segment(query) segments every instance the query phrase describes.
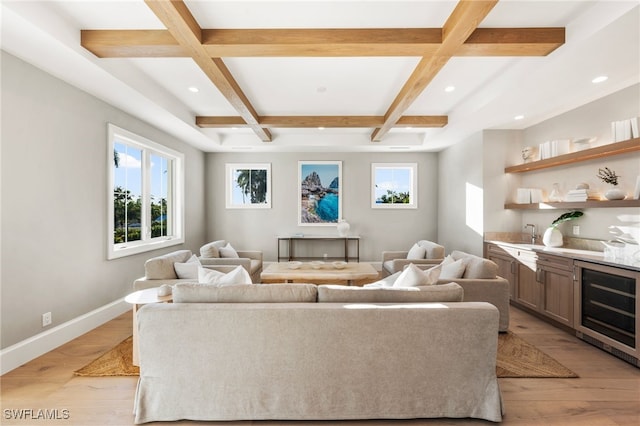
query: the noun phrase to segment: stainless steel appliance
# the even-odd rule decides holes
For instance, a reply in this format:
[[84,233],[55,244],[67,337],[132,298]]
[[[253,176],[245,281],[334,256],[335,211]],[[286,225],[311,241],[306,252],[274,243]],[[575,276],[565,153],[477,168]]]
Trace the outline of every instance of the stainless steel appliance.
[[637,291],[640,280],[640,272],[634,270],[609,266],[581,261],[575,261],[577,283],[574,294],[576,307],[574,321],[578,337],[640,368],[640,346],[638,335],[640,328],[640,301],[637,296]]

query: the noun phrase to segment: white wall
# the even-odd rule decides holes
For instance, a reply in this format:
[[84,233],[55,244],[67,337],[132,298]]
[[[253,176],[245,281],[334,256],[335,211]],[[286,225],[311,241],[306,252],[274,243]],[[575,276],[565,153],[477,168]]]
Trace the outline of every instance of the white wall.
[[[589,137],[597,138],[595,145],[602,145],[612,141],[610,122],[640,116],[640,85],[635,85],[526,129],[523,133],[522,146],[535,145],[548,140],[567,138],[579,139]],[[533,172],[521,174],[521,185],[525,187],[541,187],[547,195],[555,183],[559,183],[562,193],[575,188],[576,183],[587,182],[591,188],[603,193],[609,186],[597,178],[599,168],[608,167],[616,172],[620,177],[618,186],[632,196],[637,176],[640,176],[640,152],[633,153],[604,158]],[[572,225],[580,225],[580,238],[607,240],[612,238],[610,226],[629,227],[638,227],[640,220],[640,208],[592,208],[583,210],[584,216],[578,220],[563,224],[561,230],[565,236],[572,237]],[[541,232],[555,219],[568,210],[551,212],[541,211],[522,211],[522,222],[537,224]],[[628,215],[634,215],[636,219],[630,219]]]
[[483,182],[483,151],[482,134],[478,133],[439,153],[438,162],[439,171],[438,176],[439,189],[438,204],[438,242],[444,246],[447,253],[458,250],[478,255],[482,255],[484,205],[484,193],[491,188],[485,188]]
[[2,163],[1,178],[2,200],[1,319],[2,349],[45,331],[41,325],[41,313],[52,312],[54,327],[108,304],[131,292],[132,280],[144,274],[144,260],[171,248],[110,261],[106,260],[107,228],[107,161],[107,126],[109,122],[184,153],[186,174],[186,244],[172,249],[199,247],[204,240],[204,157],[203,153],[8,54],[2,52]]
[[[297,233],[320,235],[338,235],[335,227],[297,226],[297,199],[298,161],[342,161],[343,191],[343,216],[351,225],[350,233],[361,236],[360,255],[361,261],[380,261],[382,250],[406,250],[418,239],[435,240],[437,223],[437,167],[436,154],[424,153],[417,154],[349,153],[314,153],[238,154],[212,153],[207,155],[207,235],[209,240],[226,239],[239,249],[262,249],[266,261],[275,261],[277,256],[276,236],[281,235],[291,235]],[[372,162],[418,162],[418,209],[404,210],[371,209],[371,166]],[[224,172],[226,163],[266,163],[271,163],[272,177],[272,209],[226,209],[224,198]]]

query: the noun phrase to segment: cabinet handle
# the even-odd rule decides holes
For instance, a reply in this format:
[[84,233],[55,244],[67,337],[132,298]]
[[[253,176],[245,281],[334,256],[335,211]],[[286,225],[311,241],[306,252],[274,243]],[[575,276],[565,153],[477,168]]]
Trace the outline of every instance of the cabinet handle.
[[540,283],[543,283],[544,281],[544,270],[540,269],[542,268],[537,268],[536,271],[536,281]]

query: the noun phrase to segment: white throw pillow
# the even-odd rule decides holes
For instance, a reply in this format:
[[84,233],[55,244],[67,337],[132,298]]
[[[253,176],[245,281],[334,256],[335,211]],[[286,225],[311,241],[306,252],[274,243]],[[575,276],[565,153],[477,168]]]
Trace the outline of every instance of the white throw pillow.
[[198,268],[202,266],[199,260],[196,255],[192,255],[185,263],[174,263],[174,269],[178,278],[181,279],[198,279]]
[[239,258],[239,256],[235,249],[234,249],[229,242],[225,247],[219,248],[220,257],[223,258]]
[[203,258],[216,258],[220,257],[219,253],[219,249],[225,246],[228,243],[224,240],[218,240],[206,244],[200,248],[200,253]]
[[420,247],[417,243],[412,246],[407,255],[407,259],[424,259],[426,254],[426,252],[425,248],[421,247]]
[[394,282],[393,287],[414,287],[419,286],[432,285],[436,283],[440,275],[440,270],[437,266],[426,271],[421,270],[420,268],[413,264],[409,264]]
[[198,282],[201,284],[207,284],[219,286],[227,286],[243,284],[252,284],[251,278],[248,272],[243,267],[239,265],[231,271],[225,274],[225,273],[215,270],[202,267],[198,268]]
[[441,268],[440,279],[449,279],[462,278],[466,267],[466,264],[462,258],[456,261],[450,261],[445,263],[446,259],[440,264]]

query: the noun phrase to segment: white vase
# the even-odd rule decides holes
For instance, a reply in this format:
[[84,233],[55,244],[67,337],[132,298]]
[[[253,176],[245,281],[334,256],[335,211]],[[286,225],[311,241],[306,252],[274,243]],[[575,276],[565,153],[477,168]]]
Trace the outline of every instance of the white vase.
[[339,220],[337,225],[337,229],[339,236],[344,237],[346,237],[350,229],[350,224],[344,220],[342,219],[340,220]]
[[543,245],[550,247],[561,247],[563,244],[563,236],[561,232],[555,227],[551,226],[545,230],[543,237]]
[[621,200],[625,199],[626,195],[625,192],[620,189],[616,187],[607,190],[604,195],[606,199],[611,200]]

